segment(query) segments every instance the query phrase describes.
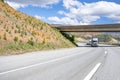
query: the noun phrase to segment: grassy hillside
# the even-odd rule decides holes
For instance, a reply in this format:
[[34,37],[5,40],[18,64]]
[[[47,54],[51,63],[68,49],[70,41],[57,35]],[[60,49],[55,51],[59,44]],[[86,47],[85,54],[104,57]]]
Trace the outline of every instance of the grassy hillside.
[[58,30],[52,27],[51,26],[51,25],[45,23],[33,17],[27,15],[15,10],[6,4],[2,2],[4,1],[2,0],[0,0],[0,53],[1,55],[6,54],[11,54],[22,53],[28,51],[42,50],[49,49],[63,48],[68,47],[73,47],[74,45],[68,40],[64,37],[63,36]]

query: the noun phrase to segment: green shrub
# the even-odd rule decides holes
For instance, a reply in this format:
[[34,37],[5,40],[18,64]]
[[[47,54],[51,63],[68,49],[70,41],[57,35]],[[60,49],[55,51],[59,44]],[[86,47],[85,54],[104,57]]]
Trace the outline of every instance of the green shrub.
[[0,34],[0,38],[1,40],[1,36]]
[[13,25],[12,28],[13,29],[14,29]]
[[33,41],[33,37],[31,37],[30,40]]
[[6,29],[6,25],[4,25],[4,29]]
[[20,40],[19,43],[22,43],[24,41]]
[[21,37],[23,37],[23,34],[20,34]]
[[77,45],[75,42],[75,37],[76,36],[72,35],[62,32],[62,35],[69,40],[74,44]]
[[34,45],[34,41],[30,40],[29,39],[27,43],[31,45],[32,47]]
[[9,31],[9,34],[11,34],[11,31]]
[[32,31],[32,35],[36,35],[36,32],[34,31]]
[[8,32],[8,29],[6,29],[6,32]]
[[6,33],[4,33],[4,35],[3,39],[6,40],[7,40]]
[[19,28],[18,33],[20,33],[21,32]]
[[0,0],[3,2],[4,2],[4,0]]
[[14,38],[14,39],[15,44],[18,40],[18,37],[16,35]]
[[14,30],[15,33],[17,33],[17,30]]

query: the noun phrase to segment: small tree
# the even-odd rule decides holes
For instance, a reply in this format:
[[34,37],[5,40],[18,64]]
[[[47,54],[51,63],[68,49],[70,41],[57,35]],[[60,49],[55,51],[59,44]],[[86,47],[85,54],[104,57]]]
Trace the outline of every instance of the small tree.
[[16,35],[14,38],[14,39],[15,44],[18,40],[18,37]]

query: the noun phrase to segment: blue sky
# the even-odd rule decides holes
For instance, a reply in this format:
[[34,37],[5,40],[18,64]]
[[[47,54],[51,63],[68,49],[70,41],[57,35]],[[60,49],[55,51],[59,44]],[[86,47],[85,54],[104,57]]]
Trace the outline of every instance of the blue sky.
[[41,20],[51,24],[57,24],[74,25],[79,25],[96,24],[107,24],[120,23],[120,0],[28,0],[24,1],[20,0],[6,0],[7,3],[14,8],[22,12],[35,17]]

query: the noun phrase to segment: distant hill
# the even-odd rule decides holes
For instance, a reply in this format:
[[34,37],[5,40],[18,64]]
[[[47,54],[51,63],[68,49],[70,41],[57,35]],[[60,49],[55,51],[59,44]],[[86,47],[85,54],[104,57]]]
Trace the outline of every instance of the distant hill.
[[59,24],[51,24],[51,25],[56,27],[63,26],[65,25]]
[[39,50],[52,49],[68,47],[73,47],[74,45],[68,40],[55,28],[50,25],[43,22],[38,19],[35,18],[27,15],[15,10],[7,4],[2,1],[4,0],[0,0],[0,53],[3,54],[11,54],[22,53],[28,51],[34,51]]
[[110,35],[114,37],[119,37],[120,39],[120,32],[111,32],[107,33],[103,33],[109,35]]

